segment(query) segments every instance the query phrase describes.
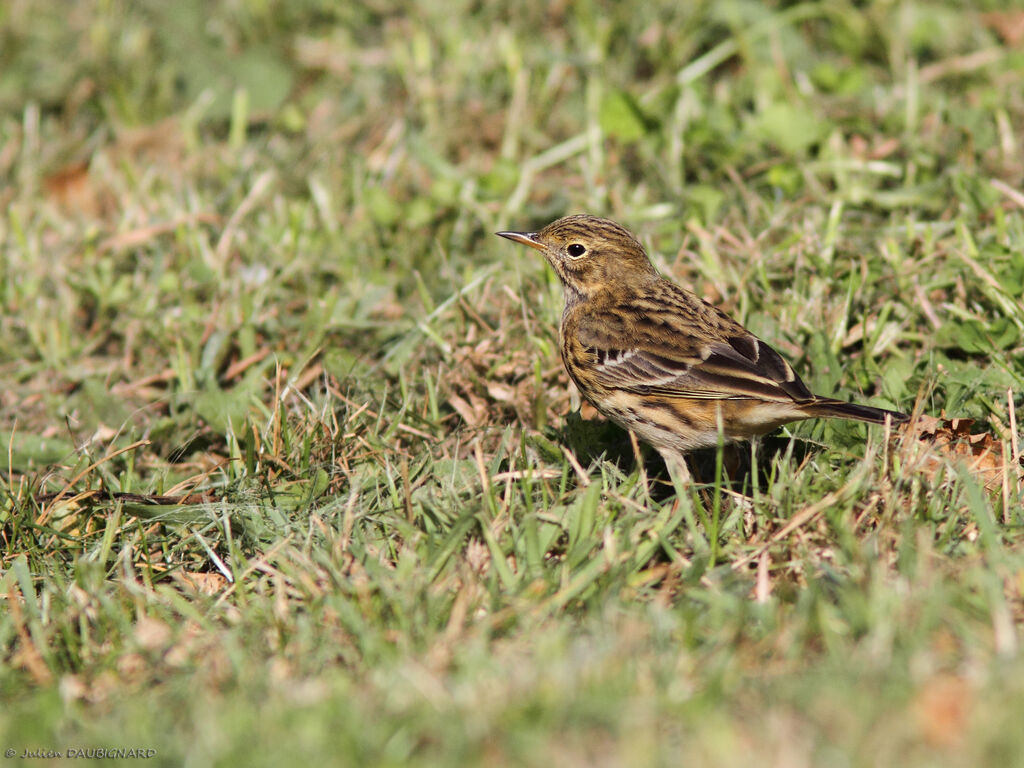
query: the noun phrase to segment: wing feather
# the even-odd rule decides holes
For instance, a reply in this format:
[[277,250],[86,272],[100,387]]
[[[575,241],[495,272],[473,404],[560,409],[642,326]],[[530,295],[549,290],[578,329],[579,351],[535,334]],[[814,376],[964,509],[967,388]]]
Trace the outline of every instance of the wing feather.
[[673,397],[703,399],[765,399],[783,402],[805,402],[813,400],[814,396],[789,365],[776,351],[734,322],[728,327],[697,330],[700,326],[681,326],[650,314],[626,317],[621,312],[610,312],[605,316],[593,319],[580,329],[580,341],[586,351],[595,356],[594,372],[602,386],[640,394],[655,394]]

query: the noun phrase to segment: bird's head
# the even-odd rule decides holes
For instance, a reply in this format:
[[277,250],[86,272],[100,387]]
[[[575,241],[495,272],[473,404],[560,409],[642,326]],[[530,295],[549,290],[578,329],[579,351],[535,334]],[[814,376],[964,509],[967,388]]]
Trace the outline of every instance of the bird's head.
[[659,277],[641,245],[625,228],[610,220],[583,214],[558,219],[537,232],[497,232],[498,235],[541,251],[553,268],[568,292],[581,297],[591,296],[614,287],[631,287]]

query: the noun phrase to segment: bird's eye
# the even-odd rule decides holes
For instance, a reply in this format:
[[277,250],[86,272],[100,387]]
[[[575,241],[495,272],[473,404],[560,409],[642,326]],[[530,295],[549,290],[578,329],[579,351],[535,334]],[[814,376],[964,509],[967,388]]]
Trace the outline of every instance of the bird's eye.
[[582,257],[586,252],[587,248],[583,245],[578,243],[572,243],[567,248],[567,252],[571,257],[576,258]]

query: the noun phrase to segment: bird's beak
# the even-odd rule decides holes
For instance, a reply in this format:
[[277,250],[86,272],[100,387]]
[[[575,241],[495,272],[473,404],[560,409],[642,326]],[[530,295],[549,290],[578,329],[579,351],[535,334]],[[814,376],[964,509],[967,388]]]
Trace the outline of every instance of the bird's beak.
[[520,232],[506,231],[494,233],[497,235],[528,246],[538,250],[544,250],[544,246],[537,240],[538,232]]

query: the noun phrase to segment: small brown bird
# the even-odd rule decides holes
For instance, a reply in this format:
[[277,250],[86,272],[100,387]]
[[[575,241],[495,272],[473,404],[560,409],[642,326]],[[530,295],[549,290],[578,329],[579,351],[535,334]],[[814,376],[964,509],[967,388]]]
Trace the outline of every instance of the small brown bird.
[[500,232],[496,234],[542,251],[564,285],[565,301],[559,332],[562,358],[570,377],[599,412],[659,450],[673,475],[681,480],[689,477],[683,453],[727,442],[763,435],[788,422],[819,417],[847,418],[875,423],[908,421],[906,414],[813,395],[788,363],[773,349],[719,309],[659,275],[639,242],[625,229],[611,220],[585,215],[561,218],[537,232]]

